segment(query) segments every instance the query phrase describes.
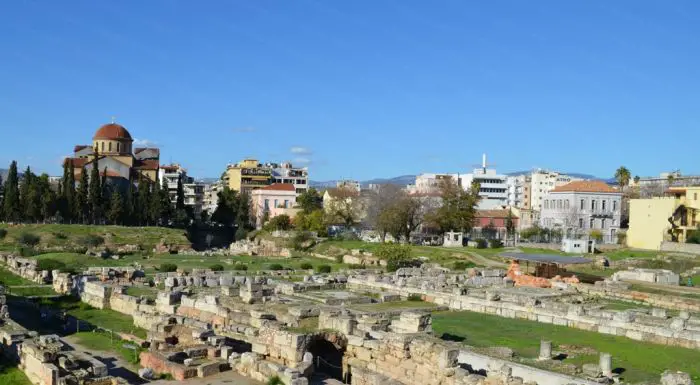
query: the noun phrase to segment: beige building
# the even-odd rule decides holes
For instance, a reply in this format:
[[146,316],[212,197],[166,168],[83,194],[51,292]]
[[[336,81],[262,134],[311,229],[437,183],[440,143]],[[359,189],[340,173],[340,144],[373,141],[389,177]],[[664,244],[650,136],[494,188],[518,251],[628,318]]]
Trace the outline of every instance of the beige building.
[[94,153],[98,154],[97,166],[101,174],[109,177],[112,181],[121,179],[122,181],[135,180],[141,176],[152,182],[158,182],[159,158],[160,153],[158,148],[132,148],[133,140],[128,130],[124,127],[113,122],[102,126],[95,132],[91,145],[76,145],[74,149],[74,156],[65,161],[73,164],[76,180],[79,179],[83,168],[89,171],[95,166]]
[[630,221],[626,239],[628,247],[656,250],[660,250],[664,242],[685,243],[692,232],[697,231],[700,220],[700,186],[690,187],[672,188],[667,191],[665,197],[645,199],[630,199]]
[[229,165],[223,177],[225,185],[230,189],[236,191],[249,193],[254,190],[270,185],[272,180],[272,172],[270,168],[263,165],[256,159],[246,159],[234,165]]
[[251,201],[256,223],[256,228],[261,228],[264,224],[264,218],[270,219],[280,215],[287,214],[290,218],[294,218],[300,209],[295,208],[297,194],[294,184],[275,184],[256,189],[251,192]]

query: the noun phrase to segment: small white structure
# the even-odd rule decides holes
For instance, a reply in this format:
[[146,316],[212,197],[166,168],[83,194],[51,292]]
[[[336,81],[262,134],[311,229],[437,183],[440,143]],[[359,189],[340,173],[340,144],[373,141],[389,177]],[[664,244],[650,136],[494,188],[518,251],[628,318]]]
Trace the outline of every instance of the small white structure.
[[444,234],[444,238],[443,245],[445,247],[463,247],[463,233],[459,232],[457,232],[449,231]]
[[563,239],[561,249],[562,252],[571,253],[576,253],[580,254],[585,253],[594,253],[596,246],[596,241],[591,239]]

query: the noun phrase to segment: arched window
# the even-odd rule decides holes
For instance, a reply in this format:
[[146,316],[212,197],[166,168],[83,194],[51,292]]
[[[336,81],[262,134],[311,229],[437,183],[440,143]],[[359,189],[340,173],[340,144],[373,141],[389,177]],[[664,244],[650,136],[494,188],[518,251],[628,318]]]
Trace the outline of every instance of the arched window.
[[105,150],[104,142],[101,142],[101,152],[104,152]]
[[111,152],[112,152],[112,142],[109,142],[108,145],[108,151]]
[[120,143],[118,141],[117,146],[117,152],[120,152],[121,151],[120,147]]

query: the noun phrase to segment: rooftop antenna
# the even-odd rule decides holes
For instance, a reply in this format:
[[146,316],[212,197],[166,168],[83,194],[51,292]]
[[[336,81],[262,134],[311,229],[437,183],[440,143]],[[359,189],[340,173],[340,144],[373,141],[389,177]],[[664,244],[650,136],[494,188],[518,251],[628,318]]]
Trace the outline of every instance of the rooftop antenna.
[[486,170],[489,166],[492,167],[496,166],[496,164],[491,164],[487,163],[487,158],[486,153],[483,153],[482,156],[482,163],[480,164],[473,164],[472,167],[479,168],[481,168],[485,174]]

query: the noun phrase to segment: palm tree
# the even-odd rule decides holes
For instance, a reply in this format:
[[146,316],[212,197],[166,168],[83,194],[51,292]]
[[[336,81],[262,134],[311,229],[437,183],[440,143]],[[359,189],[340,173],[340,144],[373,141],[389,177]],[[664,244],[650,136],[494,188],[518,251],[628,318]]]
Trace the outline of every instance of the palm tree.
[[634,177],[634,180],[635,184],[639,184],[640,178],[638,175]]
[[631,174],[629,170],[625,167],[621,165],[616,171],[614,176],[617,182],[621,189],[625,189],[623,188],[628,185],[631,178]]

